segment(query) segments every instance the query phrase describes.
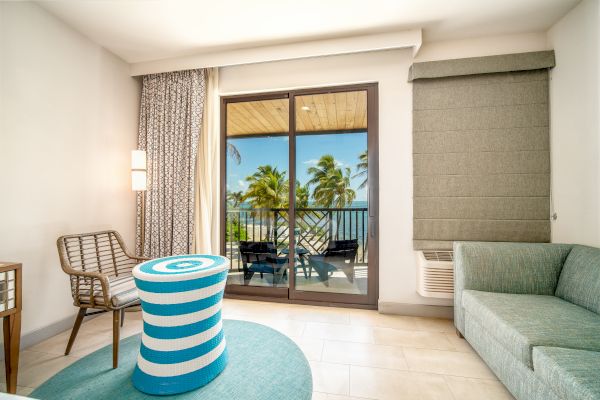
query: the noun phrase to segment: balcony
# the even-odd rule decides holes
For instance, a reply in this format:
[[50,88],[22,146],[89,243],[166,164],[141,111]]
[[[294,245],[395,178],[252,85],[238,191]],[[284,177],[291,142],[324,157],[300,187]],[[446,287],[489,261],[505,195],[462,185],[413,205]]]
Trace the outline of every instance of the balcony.
[[[368,208],[296,208],[295,236],[296,244],[295,258],[296,288],[302,290],[331,291],[342,293],[360,294],[366,292],[368,256]],[[226,255],[232,262],[228,284],[260,286],[287,286],[289,274],[289,255],[290,225],[288,209],[282,208],[259,209],[239,208],[226,210]],[[243,254],[240,250],[240,241],[270,243],[273,254],[282,265],[279,274],[255,274],[250,278],[244,276]],[[332,253],[341,254],[339,250],[333,248],[341,243],[351,243],[355,248],[350,252],[344,252],[345,256],[332,257]]]

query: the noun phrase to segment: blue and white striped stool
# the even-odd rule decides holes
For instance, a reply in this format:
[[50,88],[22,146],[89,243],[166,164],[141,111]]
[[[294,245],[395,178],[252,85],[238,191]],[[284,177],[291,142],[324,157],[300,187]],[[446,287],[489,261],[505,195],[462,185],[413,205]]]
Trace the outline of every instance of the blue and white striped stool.
[[138,361],[132,377],[133,385],[140,391],[155,395],[169,395],[189,391],[205,385],[221,373],[227,364],[228,356],[222,328],[221,313],[222,299],[230,263],[226,257],[207,255],[179,255],[147,261],[135,267],[133,273],[141,302],[144,322],[142,340]]

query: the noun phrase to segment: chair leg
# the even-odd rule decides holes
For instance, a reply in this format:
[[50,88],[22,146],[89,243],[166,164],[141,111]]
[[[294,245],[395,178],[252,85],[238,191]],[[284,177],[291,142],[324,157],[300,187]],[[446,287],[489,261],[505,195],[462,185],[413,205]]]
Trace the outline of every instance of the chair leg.
[[124,324],[125,316],[125,309],[123,309],[125,308],[121,309],[120,318],[120,327],[122,328]]
[[113,313],[113,369],[116,369],[118,366],[119,340],[120,332],[120,318],[121,310],[114,310]]
[[69,355],[83,320],[86,314],[86,309],[84,308],[80,308],[76,317],[68,343],[65,351],[65,355]]

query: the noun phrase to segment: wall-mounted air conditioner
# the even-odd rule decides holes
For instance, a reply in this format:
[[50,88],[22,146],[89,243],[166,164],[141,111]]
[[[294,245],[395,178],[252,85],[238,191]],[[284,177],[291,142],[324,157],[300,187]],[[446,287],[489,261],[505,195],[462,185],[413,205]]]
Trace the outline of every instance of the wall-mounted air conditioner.
[[422,297],[445,298],[453,298],[453,284],[454,280],[453,265],[453,251],[426,250],[428,251],[418,251],[418,274],[417,291]]

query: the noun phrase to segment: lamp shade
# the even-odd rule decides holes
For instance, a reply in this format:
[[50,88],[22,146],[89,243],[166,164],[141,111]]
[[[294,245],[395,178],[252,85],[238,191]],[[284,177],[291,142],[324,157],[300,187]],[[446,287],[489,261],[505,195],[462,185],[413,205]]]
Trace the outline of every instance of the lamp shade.
[[146,151],[142,150],[133,150],[131,154],[131,169],[134,170],[146,170],[147,168],[146,157]]
[[147,190],[146,175],[146,171],[144,170],[133,170],[131,171],[132,183],[132,190],[135,191],[143,191]]

